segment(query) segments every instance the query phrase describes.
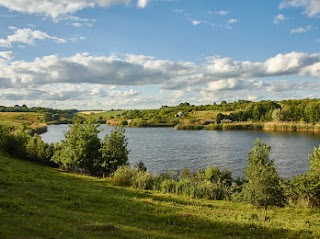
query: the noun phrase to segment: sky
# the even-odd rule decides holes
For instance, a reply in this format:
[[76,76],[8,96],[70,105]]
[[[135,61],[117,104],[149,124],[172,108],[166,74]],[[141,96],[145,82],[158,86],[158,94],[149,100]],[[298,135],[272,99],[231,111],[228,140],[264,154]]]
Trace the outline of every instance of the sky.
[[138,0],[0,0],[0,105],[10,106],[25,104],[29,107],[39,106],[63,109],[93,110],[158,108],[164,105],[176,105],[182,102],[188,102],[194,105],[220,103],[223,99],[229,102],[241,99],[254,101],[311,98],[320,98],[320,0]]

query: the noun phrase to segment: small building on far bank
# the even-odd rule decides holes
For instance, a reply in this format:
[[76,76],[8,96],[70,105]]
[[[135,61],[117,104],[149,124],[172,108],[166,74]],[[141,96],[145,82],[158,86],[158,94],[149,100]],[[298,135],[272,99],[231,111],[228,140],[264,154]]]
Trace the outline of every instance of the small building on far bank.
[[184,113],[180,111],[181,112],[176,113],[176,115],[174,116],[181,118],[184,116]]

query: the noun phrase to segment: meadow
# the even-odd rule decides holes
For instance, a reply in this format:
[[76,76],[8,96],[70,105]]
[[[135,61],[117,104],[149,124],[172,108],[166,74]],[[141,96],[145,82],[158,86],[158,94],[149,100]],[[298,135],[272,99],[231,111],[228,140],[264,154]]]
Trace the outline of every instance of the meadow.
[[199,199],[160,193],[155,191],[145,191],[115,186],[109,179],[102,179],[63,172],[57,169],[47,167],[31,162],[18,160],[0,152],[0,238],[180,238],[300,238],[320,238],[320,230],[319,209],[310,209],[290,207],[285,208],[271,207],[268,213],[268,220],[264,223],[262,210],[245,203]]

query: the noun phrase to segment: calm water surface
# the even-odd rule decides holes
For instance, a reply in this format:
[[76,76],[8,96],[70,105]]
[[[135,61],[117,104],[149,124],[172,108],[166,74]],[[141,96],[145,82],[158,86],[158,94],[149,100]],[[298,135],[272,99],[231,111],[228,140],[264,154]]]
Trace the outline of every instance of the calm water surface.
[[[175,130],[171,128],[126,128],[126,137],[128,138],[129,158],[129,162],[133,165],[139,161],[143,161],[147,167],[149,171],[156,173],[174,170],[180,170],[186,167],[192,170],[203,169],[208,165],[217,166],[222,169],[227,169],[231,170],[234,176],[242,176],[247,163],[247,153],[251,149],[256,138],[259,138],[271,146],[270,158],[274,160],[277,168],[282,177],[290,177],[304,172],[308,170],[308,154],[312,154],[314,147],[320,146],[320,134],[302,133],[265,132],[261,131],[209,131],[205,130],[195,131],[189,131]],[[68,129],[68,125],[50,125],[47,132],[41,135],[43,140],[48,143],[57,142],[64,138],[64,134]],[[99,137],[103,138],[105,134],[111,131],[112,127],[101,125],[102,132],[100,132]]]

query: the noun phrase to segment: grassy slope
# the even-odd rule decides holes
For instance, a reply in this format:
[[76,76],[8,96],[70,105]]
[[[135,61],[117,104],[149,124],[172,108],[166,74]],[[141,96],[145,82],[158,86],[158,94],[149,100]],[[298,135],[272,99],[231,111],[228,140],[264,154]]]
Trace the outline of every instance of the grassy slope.
[[42,118],[43,118],[43,114],[31,112],[0,112],[0,123],[8,125],[14,125],[12,126],[20,125],[23,123],[27,124],[25,125],[30,125],[34,123],[39,123]]
[[123,110],[115,110],[117,111],[113,111],[93,112],[93,114],[92,114],[89,112],[79,112],[78,115],[82,117],[87,117],[91,118],[98,119],[101,117],[104,119],[109,119],[111,116],[116,117],[117,115],[121,115],[121,114],[126,111]]
[[288,208],[282,209],[276,208],[269,211],[270,220],[264,225],[260,219],[260,211],[246,204],[217,201],[195,200],[156,193],[142,192],[124,188],[114,187],[104,180],[64,173],[58,170],[11,158],[0,153],[0,238],[158,238],[320,238],[319,210],[296,209]]

